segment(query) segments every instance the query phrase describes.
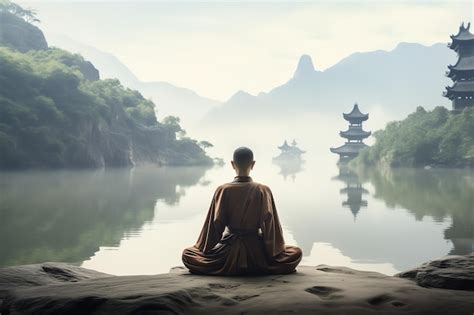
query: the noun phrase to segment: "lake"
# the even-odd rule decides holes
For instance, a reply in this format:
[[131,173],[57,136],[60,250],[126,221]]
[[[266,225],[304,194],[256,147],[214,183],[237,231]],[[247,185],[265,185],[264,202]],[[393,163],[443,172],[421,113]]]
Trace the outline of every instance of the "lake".
[[[104,272],[119,275],[167,273],[172,266],[181,265],[181,251],[196,241],[216,186],[233,178],[232,168],[226,166],[209,168],[195,167],[152,167],[99,171],[37,171],[1,173],[0,220],[0,266],[7,266],[54,261],[68,262]],[[273,151],[258,157],[253,179],[271,186],[284,229],[286,243],[299,245],[304,252],[303,265],[329,264],[376,271],[390,275],[416,266],[422,262],[448,254],[465,254],[474,251],[474,175],[472,171],[441,169],[399,169],[388,172],[373,171],[355,172],[343,167],[337,167],[335,156],[306,153],[305,162],[282,165],[272,163]]]

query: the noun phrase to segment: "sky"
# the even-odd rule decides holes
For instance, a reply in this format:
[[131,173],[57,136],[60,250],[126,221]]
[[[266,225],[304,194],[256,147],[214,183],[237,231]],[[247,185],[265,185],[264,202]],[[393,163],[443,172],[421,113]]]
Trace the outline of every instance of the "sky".
[[301,54],[310,54],[317,70],[324,70],[353,53],[377,50],[392,50],[399,42],[416,42],[427,45],[450,40],[449,35],[457,32],[461,21],[472,21],[473,1],[312,1],[286,2],[277,0],[269,1],[214,1],[210,2],[192,1],[51,1],[18,1],[22,5],[36,10],[41,21],[39,27],[48,35],[64,35],[72,39],[115,55],[143,81],[165,81],[181,87],[192,89],[202,96],[225,101],[240,89],[253,94],[265,92],[290,80]]

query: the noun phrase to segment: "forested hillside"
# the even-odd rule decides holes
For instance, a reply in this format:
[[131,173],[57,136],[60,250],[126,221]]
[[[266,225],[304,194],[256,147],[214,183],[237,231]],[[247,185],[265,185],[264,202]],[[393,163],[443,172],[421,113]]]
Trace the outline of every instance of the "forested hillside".
[[460,113],[453,113],[442,107],[437,107],[431,111],[427,111],[422,107],[418,107],[416,111],[403,120],[389,123],[384,130],[377,131],[373,134],[377,141],[372,147],[362,150],[354,163],[368,165],[381,164],[391,166],[452,166],[457,167],[474,166],[474,108],[466,108]]
[[[124,88],[117,80],[99,80],[99,72],[94,66],[79,55],[37,44],[44,37],[41,31],[31,23],[35,20],[33,12],[26,10],[21,11],[17,5],[5,1],[0,3],[0,10],[2,27],[0,42],[0,168],[5,169],[30,168],[56,168],[75,167],[84,168],[128,166],[150,162],[160,164],[209,164],[213,162],[195,140],[188,138],[180,127],[178,118],[167,118],[160,122],[156,120],[154,104],[136,91]],[[31,40],[14,39],[27,33]],[[9,21],[9,28],[3,28],[4,21]],[[36,41],[31,36],[40,36]]]

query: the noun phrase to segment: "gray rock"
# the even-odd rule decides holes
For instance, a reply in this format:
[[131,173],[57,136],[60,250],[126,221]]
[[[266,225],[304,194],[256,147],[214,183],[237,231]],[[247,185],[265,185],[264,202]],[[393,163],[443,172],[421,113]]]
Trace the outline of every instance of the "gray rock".
[[76,282],[88,279],[97,279],[112,276],[107,274],[63,263],[45,263],[41,264],[25,265],[4,268],[0,269],[0,298],[9,290],[21,287],[31,287],[58,284],[68,282]]
[[16,49],[22,52],[26,52],[30,50],[44,50],[48,48],[46,40],[43,33],[39,28],[8,12],[0,12],[0,46],[4,46]]
[[474,291],[474,252],[473,254],[462,256],[446,256],[426,263],[416,268],[394,275],[401,278],[407,278],[415,281],[419,286],[438,288],[461,290],[469,290]]
[[474,309],[474,292],[424,288],[409,280],[388,276],[373,272],[358,271],[349,268],[326,266],[311,267],[303,266],[298,268],[298,272],[288,275],[274,275],[258,277],[225,277],[192,275],[181,267],[176,267],[168,274],[141,276],[112,276],[64,264],[49,263],[49,264],[23,266],[4,269],[0,270],[0,282],[5,291],[3,304],[0,305],[0,314],[134,314],[138,313],[179,314],[207,314],[264,313],[273,314],[286,313],[309,314],[404,314],[408,312],[412,314],[471,314]]

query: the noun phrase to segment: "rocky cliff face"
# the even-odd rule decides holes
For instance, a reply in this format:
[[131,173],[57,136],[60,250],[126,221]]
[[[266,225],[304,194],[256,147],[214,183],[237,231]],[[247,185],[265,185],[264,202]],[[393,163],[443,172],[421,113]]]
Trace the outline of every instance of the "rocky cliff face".
[[78,137],[86,140],[81,150],[74,152],[69,166],[78,167],[108,168],[113,167],[129,167],[146,164],[167,165],[209,165],[213,162],[198,145],[191,139],[177,140],[175,131],[162,124],[147,126],[133,122],[120,104],[110,104],[110,121],[85,119],[80,122],[77,126]]
[[39,28],[8,12],[4,12],[0,11],[0,46],[4,46],[16,49],[22,52],[26,52],[30,50],[43,50],[48,48],[46,40],[42,32]]
[[85,60],[81,57],[80,61],[78,63],[77,59],[73,59],[65,58],[61,61],[68,66],[77,68],[83,75],[86,80],[92,81],[96,81],[100,79],[100,77],[99,70],[89,61]]

